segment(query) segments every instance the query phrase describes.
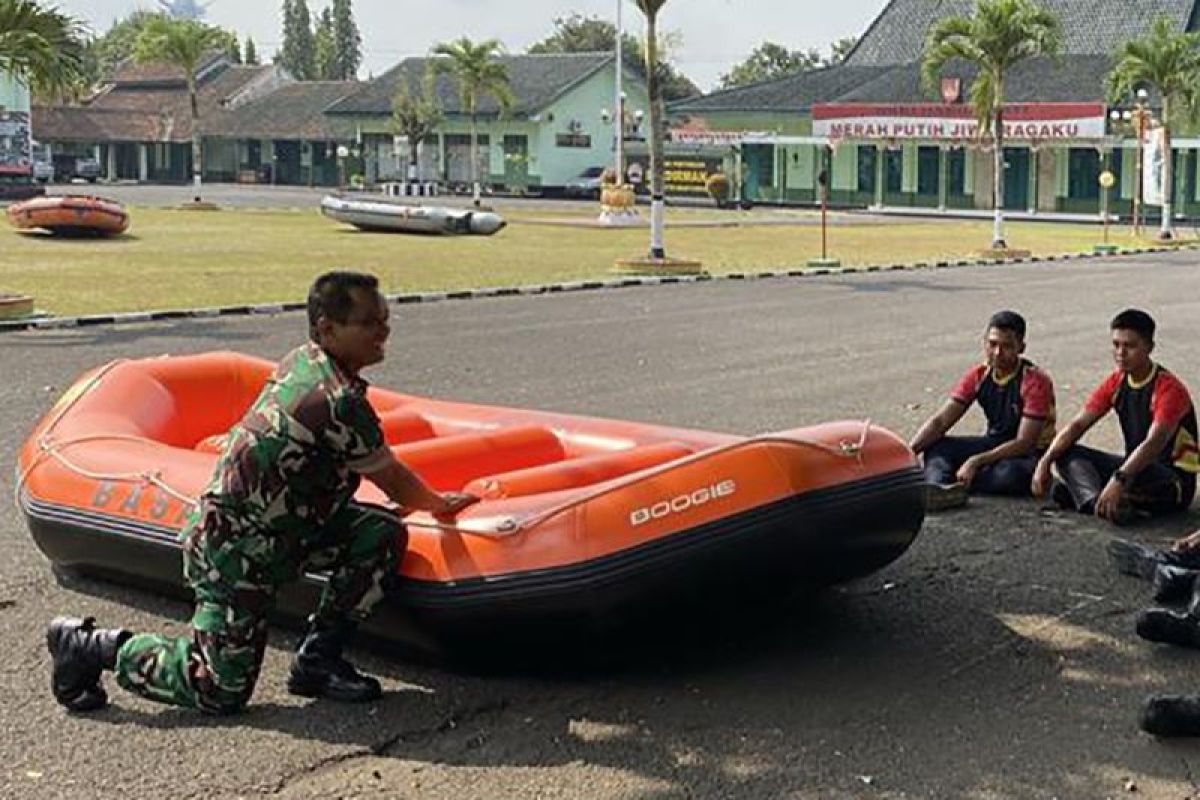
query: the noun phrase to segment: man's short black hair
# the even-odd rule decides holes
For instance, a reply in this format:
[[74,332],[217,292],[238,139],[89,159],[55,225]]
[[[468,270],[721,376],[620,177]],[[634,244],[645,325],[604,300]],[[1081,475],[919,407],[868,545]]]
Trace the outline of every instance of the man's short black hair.
[[1026,321],[1019,313],[1009,310],[1002,310],[992,315],[988,323],[988,330],[995,329],[1009,331],[1016,335],[1020,339],[1024,340],[1026,332]]
[[307,311],[311,340],[317,341],[317,322],[322,316],[340,323],[346,323],[354,306],[353,289],[360,289],[373,292],[378,290],[378,280],[374,275],[348,271],[332,271],[320,275],[313,284],[307,297]]
[[1110,325],[1111,330],[1131,330],[1137,333],[1149,342],[1153,343],[1156,327],[1156,323],[1150,315],[1142,310],[1130,308],[1122,311],[1113,318]]

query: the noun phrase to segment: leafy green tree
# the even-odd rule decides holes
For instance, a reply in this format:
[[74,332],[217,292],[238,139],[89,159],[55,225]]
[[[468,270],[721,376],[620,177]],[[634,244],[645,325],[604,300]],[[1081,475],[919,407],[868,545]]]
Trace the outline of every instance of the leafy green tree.
[[785,47],[773,42],[765,41],[754,49],[746,60],[734,66],[732,70],[720,78],[720,87],[726,89],[756,83],[806,71],[822,66],[821,55],[814,49],[804,50],[789,50]]
[[1170,147],[1170,133],[1172,124],[1177,121],[1195,121],[1200,104],[1200,33],[1191,33],[1180,30],[1166,17],[1158,17],[1145,37],[1126,42],[1119,48],[1114,66],[1106,78],[1106,86],[1110,102],[1115,103],[1128,98],[1139,88],[1153,89],[1161,98],[1161,121],[1164,141],[1163,182],[1164,201],[1160,232],[1160,239],[1173,239],[1173,160]]
[[243,59],[245,64],[250,65],[259,65],[260,62],[255,44],[252,38],[248,34],[243,49]]
[[665,183],[664,157],[665,111],[657,60],[658,41],[657,17],[667,0],[635,0],[646,18],[645,57],[649,105],[648,121],[649,129],[648,137],[651,196],[651,233],[649,257],[655,259],[666,258],[664,243]]
[[444,112],[436,95],[434,85],[436,74],[430,69],[421,81],[421,90],[418,94],[412,92],[406,80],[402,80],[397,91],[392,99],[391,127],[394,133],[406,137],[409,150],[409,165],[407,177],[410,181],[419,179],[418,148],[421,143],[431,136],[444,119]]
[[351,0],[332,0],[332,29],[335,57],[332,77],[337,80],[355,80],[362,61],[362,42],[361,35],[354,19]]
[[199,202],[202,179],[202,153],[196,72],[207,55],[226,46],[228,36],[225,32],[191,19],[174,19],[161,16],[149,21],[136,43],[134,57],[139,63],[154,62],[172,64],[184,72],[188,91],[192,136],[193,181],[195,188],[195,200]]
[[834,66],[843,63],[850,53],[858,43],[858,37],[851,36],[837,39],[832,43],[830,57],[824,62],[826,66]]
[[330,8],[326,7],[319,16],[315,25],[313,36],[315,51],[315,79],[330,80],[335,79],[336,69],[336,46],[334,38],[333,19]]
[[1005,78],[1014,65],[1035,56],[1056,56],[1061,48],[1062,32],[1058,17],[1029,0],[979,0],[975,14],[969,18],[954,16],[941,19],[930,30],[922,61],[922,79],[928,91],[936,91],[943,68],[951,61],[962,60],[976,67],[978,71],[970,87],[969,96],[981,134],[990,132],[993,151],[993,198],[994,216],[992,247],[999,250],[1007,247],[1003,233],[1003,144],[1003,114]]
[[463,107],[468,115],[470,127],[470,170],[473,186],[473,197],[475,205],[480,205],[480,187],[478,175],[477,110],[479,100],[490,95],[500,106],[502,115],[508,111],[514,100],[511,90],[507,67],[495,58],[503,51],[499,40],[491,39],[476,43],[465,36],[451,42],[440,43],[433,48],[433,54],[444,57],[432,61],[435,74],[446,73],[451,75],[457,83]]
[[[614,24],[604,19],[573,14],[554,19],[555,33],[527,48],[530,54],[553,53],[609,52],[616,50],[616,28]],[[665,100],[671,101],[701,94],[697,86],[662,57],[661,51],[658,61],[660,82]],[[643,43],[640,39],[628,33],[623,33],[622,39],[623,57],[626,67],[645,79],[645,57]],[[663,43],[660,39],[660,51]]]
[[59,95],[75,92],[86,80],[83,37],[87,34],[81,22],[54,9],[46,9],[33,0],[0,0],[0,70],[31,86],[38,94]]
[[[86,49],[86,57],[90,82],[94,84],[101,83],[111,77],[121,64],[133,58],[136,42],[149,22],[167,16],[160,12],[136,11],[121,20],[114,22],[107,32],[89,42]],[[222,29],[205,25],[220,32],[223,38],[223,44],[216,48],[225,52],[235,61],[236,34]]]
[[312,23],[306,0],[283,0],[283,27],[282,44],[275,62],[300,81],[314,80],[317,76],[315,56],[316,52]]

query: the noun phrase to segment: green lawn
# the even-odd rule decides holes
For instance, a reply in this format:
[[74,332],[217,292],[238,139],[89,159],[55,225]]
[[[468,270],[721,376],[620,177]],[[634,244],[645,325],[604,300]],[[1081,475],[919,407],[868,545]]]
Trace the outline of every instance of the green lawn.
[[[314,211],[220,211],[211,213],[134,207],[129,235],[113,240],[61,240],[0,229],[0,291],[33,294],[40,309],[59,315],[181,308],[302,300],[313,276],[332,268],[353,268],[377,273],[386,292],[520,285],[610,277],[614,259],[644,254],[649,233],[644,229],[614,231],[529,224],[530,216],[566,217],[570,213],[513,213],[510,226],[495,237],[428,237],[360,232],[326,219]],[[710,273],[796,268],[820,252],[820,230],[817,226],[776,225],[709,228],[669,227],[665,238],[669,255],[700,259]],[[845,265],[906,263],[968,257],[989,242],[991,222],[854,223],[830,227],[830,249]],[[1089,251],[1102,234],[1095,226],[1013,222],[1006,228],[1010,244],[1042,255]],[[671,209],[667,220],[737,219],[712,212]],[[1136,245],[1125,229],[1114,229],[1113,242],[1123,246]]]

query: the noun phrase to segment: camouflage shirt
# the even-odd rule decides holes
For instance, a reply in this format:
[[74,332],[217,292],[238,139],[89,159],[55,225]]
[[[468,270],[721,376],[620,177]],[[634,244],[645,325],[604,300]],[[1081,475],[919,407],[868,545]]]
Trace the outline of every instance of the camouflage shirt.
[[391,459],[378,418],[366,399],[367,381],[348,374],[315,343],[309,343],[287,354],[241,421],[232,429],[212,480],[201,497],[201,506],[237,520],[237,526],[280,532],[304,538],[322,527],[351,499],[360,484],[359,474],[377,470]]

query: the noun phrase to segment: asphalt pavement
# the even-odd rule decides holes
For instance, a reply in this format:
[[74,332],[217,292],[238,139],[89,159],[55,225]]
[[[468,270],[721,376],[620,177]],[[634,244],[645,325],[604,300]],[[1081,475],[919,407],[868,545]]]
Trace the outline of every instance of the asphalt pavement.
[[[1133,618],[1148,600],[1146,586],[1112,572],[1103,550],[1114,529],[1077,515],[1040,512],[1033,502],[975,499],[967,510],[931,516],[910,552],[876,575],[815,598],[761,607],[728,600],[736,615],[692,619],[651,646],[632,648],[602,666],[507,674],[463,673],[357,650],[358,664],[382,677],[387,695],[379,703],[348,707],[293,698],[283,689],[294,633],[275,632],[252,708],[243,716],[215,719],[151,704],[110,686],[113,705],[96,715],[69,717],[51,700],[43,630],[51,616],[70,611],[144,631],[183,632],[186,606],[100,582],[60,588],[12,504],[13,475],[0,470],[0,688],[0,797],[80,797],[733,798],[1200,798],[1200,744],[1159,742],[1136,729],[1137,708],[1152,691],[1200,691],[1198,654],[1147,645],[1133,636]],[[1030,322],[1028,355],[1055,377],[1061,417],[1070,417],[1109,367],[1107,322],[1126,305],[1149,309],[1159,321],[1159,359],[1200,390],[1200,269],[1193,251],[1112,259],[708,283],[396,306],[389,359],[368,376],[377,384],[417,394],[754,434],[837,418],[868,418],[909,436],[977,356],[987,315],[1005,306],[1023,312]],[[0,451],[11,459],[37,418],[81,370],[113,358],[230,349],[276,358],[301,341],[306,325],[299,313],[0,335]],[[1161,543],[1200,524],[1196,512],[1123,533]],[[1116,426],[1105,422],[1088,442],[1116,448]]]

